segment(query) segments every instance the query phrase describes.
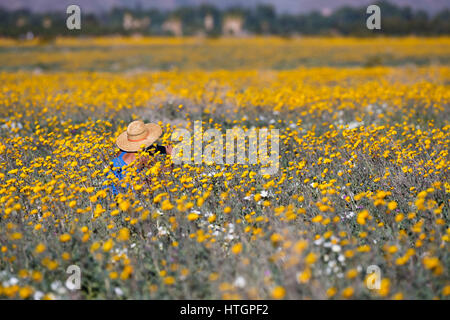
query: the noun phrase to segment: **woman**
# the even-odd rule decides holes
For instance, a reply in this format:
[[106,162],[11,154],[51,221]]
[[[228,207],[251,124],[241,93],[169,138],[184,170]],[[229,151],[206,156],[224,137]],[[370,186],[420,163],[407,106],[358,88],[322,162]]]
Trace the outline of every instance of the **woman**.
[[[138,172],[147,166],[150,160],[150,156],[157,154],[164,154],[171,155],[173,147],[169,146],[152,145],[162,134],[162,130],[159,125],[152,123],[143,124],[145,123],[140,120],[131,122],[128,126],[127,130],[119,135],[116,140],[116,144],[120,151],[119,155],[112,160],[113,164],[112,166],[114,175],[121,181],[126,175],[126,169],[125,167],[135,162],[137,154],[144,146],[149,155],[141,157],[135,163]],[[115,196],[119,193],[117,187],[111,184],[112,191]]]

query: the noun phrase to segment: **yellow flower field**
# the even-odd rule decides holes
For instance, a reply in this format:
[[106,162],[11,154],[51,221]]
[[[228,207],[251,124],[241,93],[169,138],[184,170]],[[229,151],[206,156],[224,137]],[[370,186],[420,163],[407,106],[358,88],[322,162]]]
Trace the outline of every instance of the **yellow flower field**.
[[[96,39],[87,40],[59,39],[53,46],[61,48],[47,54],[40,43],[20,44],[0,40],[0,216],[0,298],[15,299],[309,299],[448,299],[450,292],[449,263],[450,74],[448,38],[418,39],[315,39],[304,39],[307,51],[275,50],[286,46],[285,39],[268,38],[270,49],[263,46],[260,39],[184,40],[166,39]],[[280,129],[280,169],[275,175],[260,175],[260,164],[187,164],[175,165],[172,174],[161,171],[172,160],[160,157],[154,166],[142,172],[133,171],[121,184],[133,186],[115,199],[105,186],[116,181],[108,165],[117,152],[114,140],[133,118],[160,123],[164,131],[160,144],[168,144],[175,128],[193,129],[194,120],[202,120],[202,129],[217,128],[222,132],[235,126],[248,130],[253,127]],[[367,67],[375,47],[382,55],[381,40],[394,48],[386,66]],[[66,288],[67,268],[73,264],[81,269],[81,290]],[[370,265],[380,269],[380,288],[369,289],[372,275],[366,271]],[[216,67],[214,52],[222,52],[233,52],[228,61]],[[145,65],[150,46],[157,47],[154,60]],[[197,48],[193,55],[178,42],[188,41]],[[117,50],[100,50],[112,43],[119,43]],[[320,61],[314,66],[301,66],[309,59]],[[175,70],[162,70],[175,62]],[[76,49],[63,52],[61,47]],[[145,68],[134,69],[143,62]]]
[[290,38],[258,37],[241,39],[237,38],[174,38],[140,37],[132,38],[112,37],[79,39],[75,38],[58,38],[53,42],[47,43],[36,40],[22,42],[8,39],[0,39],[0,69],[10,71],[22,70],[43,71],[61,70],[68,71],[124,71],[128,73],[146,70],[193,70],[202,69],[215,70],[220,69],[235,70],[276,69],[284,70],[304,66],[364,66],[418,64],[450,64],[450,37],[446,37],[430,38],[409,37],[401,38],[380,37],[376,38],[366,38],[294,37]]

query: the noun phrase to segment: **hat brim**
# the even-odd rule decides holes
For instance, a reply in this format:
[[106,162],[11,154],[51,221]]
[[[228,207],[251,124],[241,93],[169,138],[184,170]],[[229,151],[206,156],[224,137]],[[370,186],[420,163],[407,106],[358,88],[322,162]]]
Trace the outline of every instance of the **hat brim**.
[[117,137],[116,141],[116,145],[122,150],[128,152],[136,152],[140,150],[142,146],[148,147],[158,139],[162,135],[162,130],[160,126],[156,124],[152,123],[147,123],[149,124],[145,124],[147,128],[148,132],[148,136],[144,139],[140,141],[129,141],[127,135],[127,131],[123,132]]

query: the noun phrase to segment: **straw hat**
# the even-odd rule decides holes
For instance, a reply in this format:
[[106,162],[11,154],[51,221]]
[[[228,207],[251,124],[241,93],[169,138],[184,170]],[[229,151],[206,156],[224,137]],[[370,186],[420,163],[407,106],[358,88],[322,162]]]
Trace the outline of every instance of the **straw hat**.
[[144,124],[144,122],[140,120],[131,122],[128,126],[127,130],[119,135],[116,140],[116,145],[122,150],[128,152],[134,152],[139,151],[142,145],[149,146],[159,138],[162,134],[162,130],[160,126],[154,123],[150,123]]

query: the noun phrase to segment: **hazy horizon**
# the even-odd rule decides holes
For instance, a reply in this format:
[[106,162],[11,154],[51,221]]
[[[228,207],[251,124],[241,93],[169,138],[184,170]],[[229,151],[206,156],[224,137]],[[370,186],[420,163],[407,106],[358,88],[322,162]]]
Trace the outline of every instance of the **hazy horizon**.
[[[68,5],[73,4],[79,5],[83,11],[99,13],[107,11],[115,7],[124,7],[133,8],[139,6],[143,8],[156,8],[162,10],[171,10],[181,6],[195,6],[203,4],[210,4],[222,9],[226,8],[239,6],[246,8],[252,8],[259,4],[271,4],[280,13],[304,13],[314,11],[329,11],[347,5],[355,7],[374,3],[376,0],[247,0],[244,6],[241,5],[242,0],[167,0],[163,1],[157,0],[63,0],[56,1],[52,0],[17,0],[13,1],[7,0],[0,0],[0,8],[4,8],[9,10],[24,9],[28,9],[34,12],[59,11],[64,10]],[[388,2],[401,6],[408,6],[416,10],[424,10],[431,14],[446,8],[450,8],[450,3],[446,0],[391,0]]]

